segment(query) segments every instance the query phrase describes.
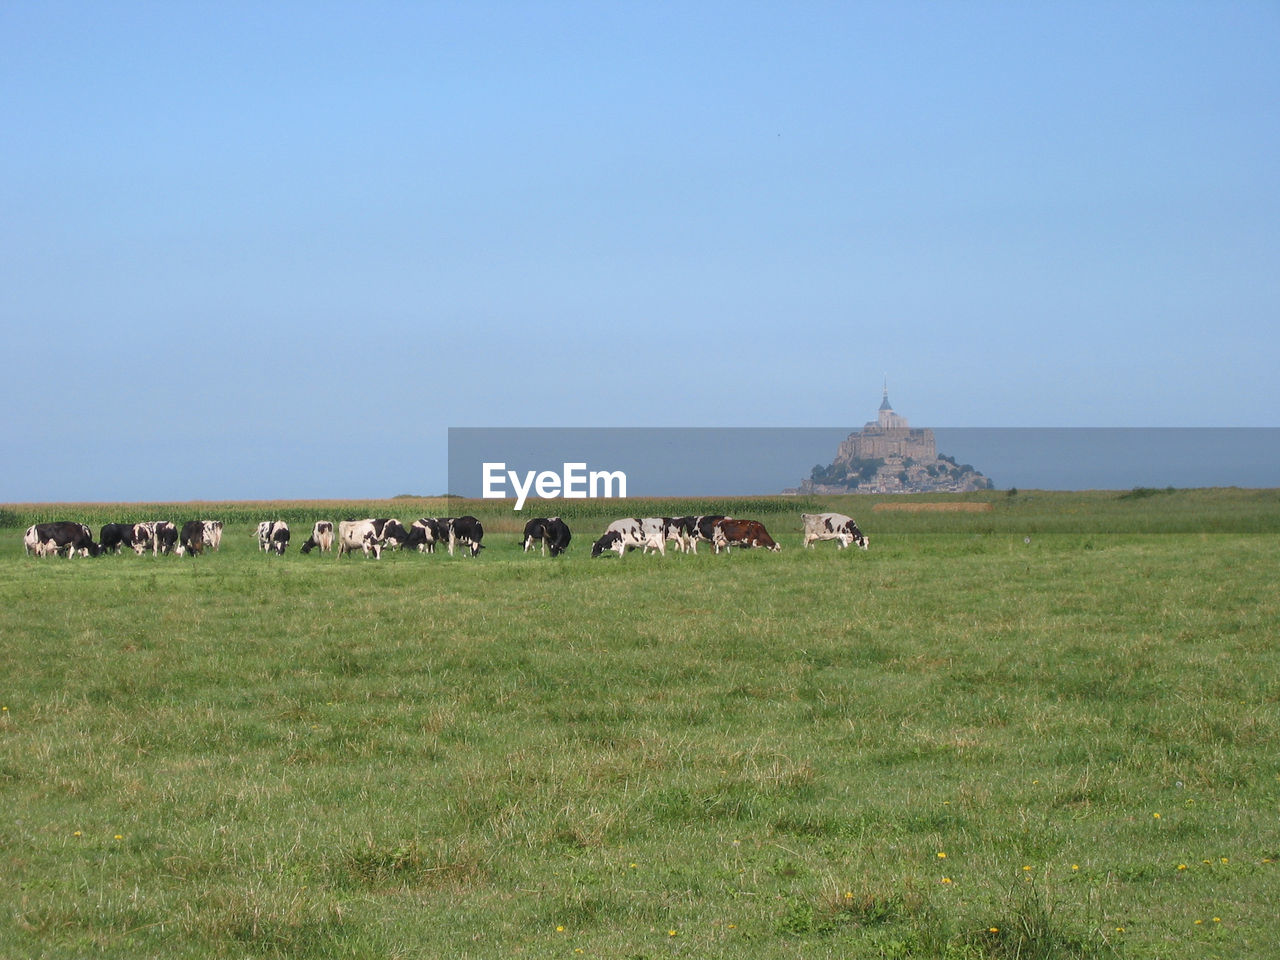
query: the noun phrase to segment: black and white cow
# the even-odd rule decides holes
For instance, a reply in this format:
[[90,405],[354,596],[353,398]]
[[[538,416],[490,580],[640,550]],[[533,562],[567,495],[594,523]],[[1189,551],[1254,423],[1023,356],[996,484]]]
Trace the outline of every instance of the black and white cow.
[[665,539],[670,542],[674,541],[680,552],[688,552],[693,544],[693,525],[694,517],[680,517],[676,518],[663,518]]
[[175,524],[170,521],[155,521],[153,529],[153,554],[167,554],[171,552],[175,552],[178,544],[179,532]]
[[334,537],[334,528],[332,521],[321,520],[314,523],[311,535],[300,548],[303,554],[307,554],[312,550],[318,548],[322,553],[329,552],[332,548]]
[[687,549],[696,554],[698,542],[714,543],[716,526],[720,521],[733,518],[717,515],[707,515],[679,518],[679,522],[683,524],[686,531],[687,543]]
[[136,554],[140,556],[149,548],[154,555],[174,551],[178,540],[178,530],[171,521],[143,521],[133,525],[131,546]]
[[447,518],[447,536],[449,553],[452,557],[456,545],[460,543],[469,547],[471,557],[475,557],[484,548],[482,542],[484,531],[481,522],[473,516],[468,515],[458,518]]
[[202,520],[202,541],[204,546],[216,551],[220,551],[220,545],[223,529],[223,521],[219,520]]
[[100,537],[100,543],[103,553],[112,552],[119,554],[123,547],[133,547],[135,524],[108,523],[101,526]]
[[34,524],[24,532],[24,548],[29,555],[44,556],[65,551],[68,557],[81,556],[98,556],[101,551],[98,543],[94,542],[90,528],[82,523],[71,521],[59,521]]
[[862,550],[868,549],[869,539],[862,533],[853,519],[845,515],[836,513],[822,513],[820,514],[801,514],[804,525],[804,547],[811,547],[814,542],[821,541],[834,540],[838,542],[838,549],[845,549],[852,543],[857,543]]
[[361,520],[341,520],[338,525],[338,557],[359,549],[367,556],[372,552],[376,559],[380,559],[383,549],[387,547],[400,548],[409,540],[409,534],[396,519],[375,518]]
[[448,541],[448,521],[435,518],[421,518],[413,522],[408,532],[408,537],[405,547],[416,547],[419,552],[435,553],[435,544]]
[[140,556],[148,549],[154,550],[155,529],[156,521],[142,521],[134,524],[132,534],[131,546],[136,554]]
[[279,555],[284,555],[290,539],[290,531],[286,521],[281,520],[269,521],[260,522],[257,529],[257,535],[260,551],[275,552]]
[[179,542],[176,552],[179,555],[198,555],[203,551],[205,544],[205,522],[201,520],[192,520],[184,523],[180,531]]
[[[24,535],[24,548],[28,556],[42,557],[59,555],[61,549],[55,539],[40,540],[34,526],[29,528]],[[68,556],[74,556],[72,552],[68,551]]]
[[339,522],[337,531],[338,549],[338,558],[360,549],[367,558],[371,551],[376,559],[380,559],[382,548],[382,541],[375,531],[373,519],[345,520]]
[[409,538],[409,532],[397,519],[385,518],[379,518],[372,521],[385,546],[401,550],[406,544]]
[[550,549],[550,557],[555,557],[566,550],[571,540],[571,532],[567,524],[559,517],[531,519],[525,526],[523,545],[525,553],[532,549],[535,543],[540,542],[543,555]]
[[608,550],[612,550],[622,557],[628,549],[640,548],[645,553],[652,549],[665,556],[666,522],[664,518],[623,518],[610,524],[600,539],[593,544],[592,557],[598,557]]
[[45,541],[40,540],[34,526],[29,528],[24,535],[24,548],[28,556],[43,557],[59,554],[58,544],[52,539]]

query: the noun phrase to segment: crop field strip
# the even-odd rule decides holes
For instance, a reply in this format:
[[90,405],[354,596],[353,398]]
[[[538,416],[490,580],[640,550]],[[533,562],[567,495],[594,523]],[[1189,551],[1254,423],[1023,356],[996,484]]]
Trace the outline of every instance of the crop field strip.
[[[1274,903],[1280,900],[1279,743],[1280,497],[1275,490],[967,494],[990,510],[873,511],[874,497],[699,500],[509,505],[439,499],[323,503],[0,506],[0,866],[0,957],[363,957],[1066,957],[1275,956]],[[487,548],[477,559],[389,552],[380,560],[259,553],[253,531],[259,519],[286,518],[300,535],[318,518],[479,515]],[[36,520],[194,519],[224,519],[222,552],[195,557],[26,558],[21,530]],[[784,550],[590,558],[590,541],[615,517],[710,512],[760,518]],[[871,538],[871,550],[800,549],[800,512],[847,512]],[[569,553],[552,561],[516,543],[527,517],[565,515],[575,534]]]

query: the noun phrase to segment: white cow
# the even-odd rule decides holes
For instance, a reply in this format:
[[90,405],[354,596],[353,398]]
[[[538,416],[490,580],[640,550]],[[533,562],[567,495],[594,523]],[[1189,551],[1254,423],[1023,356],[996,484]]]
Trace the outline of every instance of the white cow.
[[334,537],[334,527],[331,521],[321,520],[315,522],[310,538],[302,545],[301,552],[305,554],[317,548],[322,552],[329,552],[332,548]]
[[398,521],[393,519],[367,519],[355,521],[341,520],[338,525],[338,558],[359,548],[367,558],[371,551],[376,559],[380,559],[384,547],[388,545],[394,548],[402,546],[408,539],[408,533]]
[[652,549],[665,556],[665,548],[667,525],[665,518],[623,518],[610,524],[601,538],[593,544],[592,557],[597,557],[607,550],[612,550],[623,556],[627,549],[640,548],[646,553]]
[[823,513],[819,514],[801,514],[804,525],[804,547],[811,547],[815,541],[835,540],[838,544],[838,549],[844,549],[856,542],[862,550],[868,549],[869,539],[862,533],[853,519],[845,515],[836,513]]

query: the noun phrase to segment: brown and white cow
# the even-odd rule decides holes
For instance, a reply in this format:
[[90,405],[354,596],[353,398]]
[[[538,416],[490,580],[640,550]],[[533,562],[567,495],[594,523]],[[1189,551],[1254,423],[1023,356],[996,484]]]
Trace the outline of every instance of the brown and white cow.
[[201,520],[192,520],[184,523],[179,536],[179,542],[175,552],[180,556],[187,555],[198,555],[203,551],[205,544],[205,522]]
[[731,518],[724,518],[715,525],[713,539],[717,554],[722,547],[727,554],[732,546],[752,547],[761,547],[776,552],[781,550],[780,546],[774,541],[760,522],[753,520],[738,520]]

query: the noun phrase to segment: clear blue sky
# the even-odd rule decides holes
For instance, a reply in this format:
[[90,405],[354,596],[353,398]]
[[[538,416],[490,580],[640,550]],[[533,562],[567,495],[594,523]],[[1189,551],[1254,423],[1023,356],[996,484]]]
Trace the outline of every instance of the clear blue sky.
[[0,318],[7,366],[0,384],[0,500],[108,500],[379,496],[443,490],[448,426],[858,426],[874,416],[885,372],[895,407],[919,426],[1280,426],[1280,4],[1263,2],[735,3],[10,3],[0,7]]

